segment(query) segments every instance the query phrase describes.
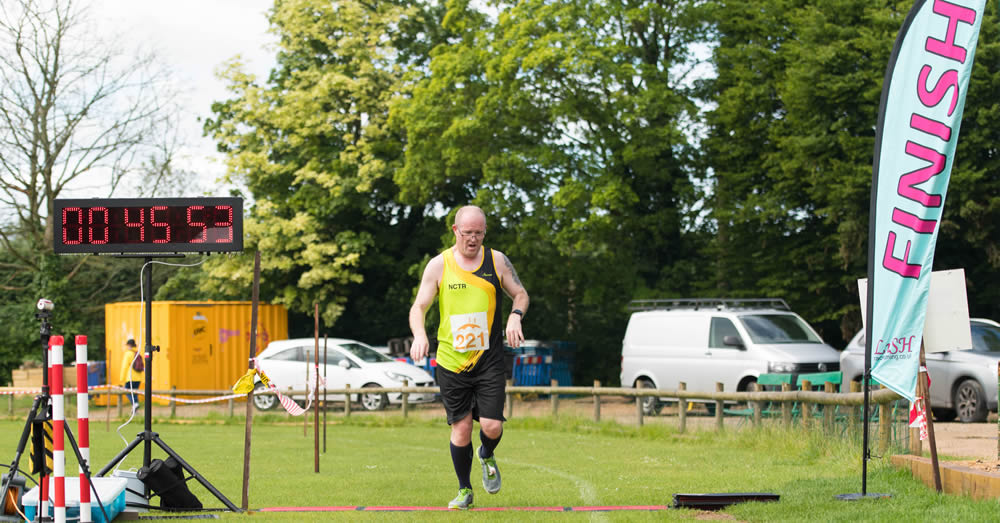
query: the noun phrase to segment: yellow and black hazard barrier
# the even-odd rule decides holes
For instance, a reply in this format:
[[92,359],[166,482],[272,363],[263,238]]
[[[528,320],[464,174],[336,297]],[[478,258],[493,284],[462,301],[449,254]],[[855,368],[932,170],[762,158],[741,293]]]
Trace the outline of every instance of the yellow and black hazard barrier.
[[51,420],[32,422],[32,433],[31,437],[32,441],[30,456],[33,474],[49,475],[54,471],[53,458],[53,426]]

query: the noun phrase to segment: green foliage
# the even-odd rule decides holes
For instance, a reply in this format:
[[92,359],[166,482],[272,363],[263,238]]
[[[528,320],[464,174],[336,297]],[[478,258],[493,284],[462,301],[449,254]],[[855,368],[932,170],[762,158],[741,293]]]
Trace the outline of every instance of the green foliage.
[[[714,18],[719,44],[712,53],[718,76],[701,84],[705,98],[715,106],[706,116],[708,135],[704,143],[711,229],[716,237],[705,253],[715,260],[715,276],[707,287],[721,294],[783,297],[810,321],[821,325],[825,339],[837,345],[852,336],[862,324],[856,281],[867,274],[868,218],[875,130],[884,75],[893,43],[912,2],[869,2],[849,0],[826,2],[791,0],[762,4],[754,1],[728,0],[720,2]],[[989,4],[977,54],[948,202],[937,247],[935,269],[967,268],[973,315],[996,315],[995,292],[984,282],[991,281],[999,260],[987,254],[995,249],[992,202],[998,190],[995,181],[981,175],[995,161],[993,121],[998,84],[993,73],[997,52],[995,7]]]
[[698,2],[677,2],[669,8],[647,2],[556,2],[537,0],[505,6],[495,20],[464,2],[450,2],[444,24],[458,36],[433,50],[429,69],[416,77],[411,97],[396,100],[389,120],[406,130],[406,160],[394,177],[404,199],[417,204],[440,203],[447,208],[470,200],[482,206],[489,217],[488,242],[504,251],[513,261],[533,300],[526,332],[530,338],[576,340],[581,350],[577,362],[589,375],[610,382],[617,378],[617,357],[627,315],[623,306],[638,293],[689,294],[700,266],[692,260],[700,235],[688,233],[686,218],[696,195],[690,180],[692,147],[685,126],[697,111],[682,76],[692,66],[691,47],[705,36]]
[[261,299],[285,305],[292,312],[311,315],[314,303],[319,303],[323,324],[339,327],[337,335],[353,336],[381,344],[386,334],[403,334],[413,282],[404,276],[423,250],[437,248],[436,235],[427,232],[442,225],[422,208],[399,205],[391,175],[401,160],[403,138],[387,126],[389,100],[400,91],[405,56],[419,62],[427,42],[419,37],[430,12],[402,3],[279,1],[269,15],[273,30],[279,37],[278,65],[264,84],[244,72],[236,61],[222,73],[235,97],[212,106],[217,116],[204,127],[228,155],[231,176],[247,185],[254,202],[246,226],[246,255],[209,260],[197,289],[203,293],[248,299],[252,272],[251,252],[262,252]]
[[[139,297],[139,272],[143,261],[134,259],[121,259],[93,256],[61,256],[42,251],[36,258],[39,270],[33,273],[18,270],[8,282],[12,289],[0,291],[0,385],[9,382],[12,370],[26,360],[41,363],[43,358],[40,335],[40,321],[36,316],[36,304],[41,297],[53,301],[54,309],[50,321],[53,335],[62,335],[66,341],[65,359],[67,363],[75,362],[75,354],[72,349],[75,336],[79,334],[88,336],[88,355],[91,360],[104,360],[104,304],[119,301],[137,301]],[[154,273],[154,286],[162,283],[173,270]]]
[[[898,1],[816,0],[603,1],[442,2],[281,0],[269,15],[278,42],[277,66],[264,82],[247,75],[236,61],[224,70],[233,97],[215,104],[205,129],[229,157],[230,174],[248,191],[247,255],[209,258],[202,271],[179,271],[160,296],[246,299],[250,293],[250,252],[263,252],[262,300],[288,305],[293,314],[292,332],[310,332],[313,303],[320,303],[325,331],[376,343],[407,334],[406,316],[425,261],[452,242],[446,228],[454,209],[469,202],[482,206],[488,215],[487,245],[508,254],[533,299],[524,325],[528,338],[576,341],[576,380],[616,383],[628,301],[635,298],[709,296],[784,298],[838,347],[861,326],[856,280],[866,274],[868,214],[874,132],[886,63],[910,3]],[[1000,317],[1000,291],[991,287],[999,263],[1000,184],[993,178],[999,91],[996,6],[988,4],[938,247],[936,269],[966,267],[972,315]],[[712,73],[700,68],[708,50]]]

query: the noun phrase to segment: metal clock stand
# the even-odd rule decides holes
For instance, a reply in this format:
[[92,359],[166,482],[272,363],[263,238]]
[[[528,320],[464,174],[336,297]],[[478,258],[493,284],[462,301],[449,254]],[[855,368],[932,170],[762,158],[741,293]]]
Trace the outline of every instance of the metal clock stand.
[[[143,443],[143,467],[149,467],[151,462],[152,443],[154,443],[177,462],[184,470],[200,483],[231,511],[236,512],[242,512],[234,504],[176,452],[161,439],[158,433],[152,431],[152,378],[144,379],[145,398],[144,407],[144,430],[138,434],[134,440],[97,473],[98,476],[104,476],[132,451]],[[152,329],[152,265],[144,275],[145,297],[145,371],[147,376],[152,376],[154,352],[159,351],[159,347],[151,345]],[[120,255],[120,257],[144,257],[146,265],[152,261],[152,257],[146,256],[138,256]],[[148,486],[144,498],[150,499]],[[182,255],[163,257],[184,257]],[[184,481],[192,479],[187,477]]]

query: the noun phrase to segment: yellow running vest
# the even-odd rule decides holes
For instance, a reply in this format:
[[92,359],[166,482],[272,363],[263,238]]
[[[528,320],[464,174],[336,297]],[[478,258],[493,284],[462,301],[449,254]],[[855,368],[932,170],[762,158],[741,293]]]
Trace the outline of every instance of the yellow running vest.
[[438,332],[437,364],[453,372],[468,372],[485,359],[494,359],[496,354],[502,355],[503,334],[500,315],[501,279],[496,269],[493,250],[483,247],[483,261],[478,269],[468,272],[457,264],[452,247],[443,252],[444,266],[439,289],[439,302],[440,322]]

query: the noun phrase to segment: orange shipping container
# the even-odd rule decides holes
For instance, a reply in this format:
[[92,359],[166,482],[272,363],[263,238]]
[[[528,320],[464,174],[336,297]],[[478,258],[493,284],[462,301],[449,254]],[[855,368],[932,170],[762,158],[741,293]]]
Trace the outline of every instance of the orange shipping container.
[[[219,390],[229,389],[246,371],[250,345],[251,303],[242,301],[199,302],[157,301],[152,303],[152,345],[159,346],[160,350],[154,354],[152,390]],[[105,304],[107,377],[110,384],[119,385],[125,341],[132,338],[143,351],[146,333],[144,304],[139,301]],[[273,340],[288,338],[287,310],[281,305],[259,304],[256,350],[258,354]]]

